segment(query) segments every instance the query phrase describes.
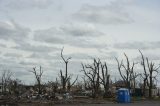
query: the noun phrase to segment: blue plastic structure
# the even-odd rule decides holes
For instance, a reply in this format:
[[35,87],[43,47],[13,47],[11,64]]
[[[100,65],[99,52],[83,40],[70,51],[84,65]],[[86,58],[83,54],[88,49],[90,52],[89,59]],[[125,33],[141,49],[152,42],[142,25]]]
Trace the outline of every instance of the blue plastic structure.
[[120,103],[130,103],[130,94],[128,89],[124,88],[120,88],[118,91],[117,97],[117,101]]

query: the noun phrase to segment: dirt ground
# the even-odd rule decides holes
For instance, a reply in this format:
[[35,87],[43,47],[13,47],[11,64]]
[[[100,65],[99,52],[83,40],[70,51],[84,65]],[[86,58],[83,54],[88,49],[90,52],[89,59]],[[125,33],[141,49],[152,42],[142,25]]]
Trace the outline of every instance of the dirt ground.
[[98,103],[73,103],[69,104],[71,103],[61,104],[47,103],[29,103],[25,104],[27,103],[23,104],[19,104],[18,106],[126,106],[124,105],[129,106],[160,106],[160,101],[137,101],[139,102],[127,103],[116,103],[112,102]]
[[159,99],[157,100],[152,101],[146,100],[133,101],[130,103],[118,103],[113,101],[101,99],[93,99],[87,98],[89,99],[79,99],[63,101],[46,101],[42,100],[34,101],[26,101],[28,102],[24,101],[11,103],[8,104],[7,102],[7,105],[5,104],[1,104],[2,102],[0,104],[0,106],[105,106],[109,105],[107,106],[126,106],[124,105],[129,106],[160,106],[160,101]]
[[160,101],[144,101],[146,102],[142,102],[130,103],[120,103],[122,104],[118,103],[111,103],[97,104],[86,104],[82,103],[78,104],[80,103],[76,104],[22,104],[17,106],[126,106],[124,105],[129,106],[160,106]]

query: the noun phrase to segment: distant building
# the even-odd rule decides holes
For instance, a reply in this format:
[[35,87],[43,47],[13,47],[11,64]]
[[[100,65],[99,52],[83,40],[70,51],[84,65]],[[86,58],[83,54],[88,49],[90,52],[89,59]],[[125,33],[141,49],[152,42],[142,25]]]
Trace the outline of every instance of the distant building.
[[116,87],[116,89],[123,88],[127,87],[126,86],[124,81],[120,80],[121,81],[118,81],[112,84],[112,87]]

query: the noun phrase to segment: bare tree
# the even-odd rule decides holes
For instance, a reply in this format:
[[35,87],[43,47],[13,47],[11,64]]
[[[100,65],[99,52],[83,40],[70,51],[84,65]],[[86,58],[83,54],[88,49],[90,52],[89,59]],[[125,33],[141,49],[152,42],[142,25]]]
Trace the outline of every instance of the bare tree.
[[83,81],[81,81],[77,80],[77,84],[76,82],[75,87],[77,88],[77,92],[76,93],[84,91],[83,90],[84,85]]
[[122,59],[120,63],[119,61],[116,57],[117,64],[118,66],[118,70],[120,74],[120,75],[124,82],[127,89],[128,87],[129,91],[132,87],[132,85],[135,86],[135,81],[136,77],[140,74],[138,74],[135,72],[134,71],[134,66],[138,63],[133,62],[131,65],[127,55],[124,53],[124,55],[126,59],[126,66],[123,62],[123,61]]
[[141,87],[143,90],[142,89],[143,93],[143,96],[147,95],[145,93],[146,87],[148,84],[147,85],[148,81],[147,83],[148,75],[147,76],[142,74],[141,73],[141,77],[143,80],[143,85],[142,83]]
[[10,90],[10,84],[11,78],[13,74],[12,72],[8,70],[4,70],[2,74],[2,93],[4,94],[8,93],[6,92]]
[[52,82],[54,81],[48,81],[48,84],[52,91],[52,92],[56,93],[59,85],[57,78],[56,77],[56,81]]
[[67,90],[70,91],[72,86],[73,86],[78,79],[78,75],[75,80],[71,83],[71,76],[69,79],[67,83]]
[[84,85],[84,89],[87,90],[91,90],[92,89],[91,82],[90,80],[85,78],[85,77],[86,76],[82,77]]
[[38,69],[37,71],[35,66],[32,71],[29,72],[32,72],[34,74],[37,81],[38,87],[38,94],[41,94],[42,92],[42,85],[41,87],[42,79],[43,71],[41,65],[38,73]]
[[101,74],[103,74],[99,77],[101,81],[102,86],[103,84],[104,90],[104,97],[106,97],[110,96],[109,91],[110,80],[110,76],[108,70],[108,68],[106,62],[103,64],[101,62],[101,72],[102,70]]
[[58,91],[59,84],[57,79],[56,77],[56,81],[48,81],[48,86],[50,89],[50,91],[49,92],[52,97],[55,98],[55,93],[59,92]]
[[[60,70],[60,76],[62,87],[64,93],[65,91],[66,93],[66,88],[68,88],[67,90],[70,91],[71,86],[73,86],[77,80],[78,79],[78,75],[77,78],[73,81],[72,85],[70,81],[71,79],[71,75],[68,75],[68,65],[69,61],[71,58],[72,57],[68,57],[66,60],[63,55],[63,52],[64,46],[61,51],[61,57],[65,64],[65,72],[64,76],[62,70]],[[68,87],[67,86],[68,83]]]
[[144,85],[143,83],[144,89],[143,87],[144,91],[145,92],[146,83],[149,88],[149,98],[153,98],[152,97],[153,81],[158,79],[156,79],[156,78],[158,74],[158,70],[160,67],[160,65],[156,66],[155,67],[155,63],[151,61],[150,63],[149,60],[146,56],[146,60],[145,58],[141,51],[139,49],[139,51],[141,55],[141,64],[143,68],[144,71],[143,76],[144,74],[143,80],[144,78]]
[[11,80],[10,83],[10,92],[18,97],[19,94],[22,94],[23,90],[23,85],[21,80],[17,79],[13,80]]
[[86,65],[82,64],[82,71],[83,71],[85,76],[87,77],[90,82],[92,90],[92,97],[95,98],[98,96],[98,92],[100,88],[100,80],[99,76],[100,74],[100,67],[101,63],[100,60],[98,60],[94,59],[94,63],[92,65],[88,64]]

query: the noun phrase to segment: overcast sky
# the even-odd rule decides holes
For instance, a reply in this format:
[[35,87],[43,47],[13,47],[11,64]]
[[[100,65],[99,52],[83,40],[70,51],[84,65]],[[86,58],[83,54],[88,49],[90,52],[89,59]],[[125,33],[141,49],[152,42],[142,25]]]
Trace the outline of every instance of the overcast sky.
[[[124,58],[123,52],[126,53],[131,61],[140,62],[138,49],[141,49],[145,56],[159,64],[160,58],[160,13],[160,0],[0,0],[0,71],[9,70],[13,72],[15,78],[19,78],[25,83],[29,84],[35,82],[35,80],[32,74],[27,71],[32,70],[33,66],[38,68],[41,65],[44,71],[43,81],[53,80],[57,77],[60,69],[64,70],[65,68],[60,56],[60,52],[63,46],[64,48],[64,57],[66,58],[70,56],[73,57],[69,63],[69,72],[75,76],[80,73],[81,67],[81,62],[86,63],[91,62],[92,57],[99,58],[107,62],[111,74],[113,78],[118,77],[118,73],[116,63],[114,57],[118,57],[120,59]],[[136,67],[136,71],[142,70],[138,64]]]

